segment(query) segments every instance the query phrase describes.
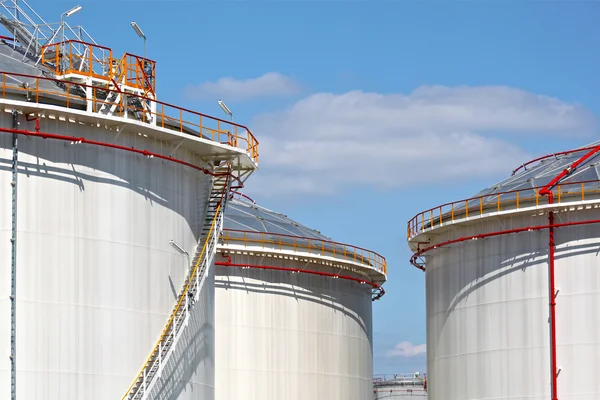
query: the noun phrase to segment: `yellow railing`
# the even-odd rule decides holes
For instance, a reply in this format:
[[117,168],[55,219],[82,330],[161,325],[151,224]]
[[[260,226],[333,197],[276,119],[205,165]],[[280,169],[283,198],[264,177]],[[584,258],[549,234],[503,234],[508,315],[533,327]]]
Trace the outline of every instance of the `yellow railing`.
[[[136,383],[143,375],[144,371],[150,364],[153,355],[160,349],[160,345],[164,342],[173,327],[174,319],[184,304],[190,288],[190,283],[194,281],[199,268],[202,263],[209,243],[212,237],[221,209],[221,205],[219,205],[216,210],[212,223],[201,252],[182,291],[179,296],[178,302],[173,310],[169,319],[157,342],[143,366],[124,396],[121,400],[125,400]],[[158,358],[154,358],[154,362],[159,362]]]
[[112,73],[113,54],[110,48],[76,40],[70,40],[63,43],[55,43],[43,46],[41,64],[52,70],[56,75],[77,74],[102,79],[109,80],[113,78]]
[[[7,94],[11,92],[21,92],[26,94],[29,101],[38,103],[46,96],[59,96],[63,98],[65,107],[82,110],[86,109],[86,98],[71,92],[74,90],[84,88],[91,88],[92,94],[91,99],[93,110],[98,111],[104,104],[118,106],[115,115],[124,117],[126,112],[130,115],[134,112],[138,112],[141,116],[143,122],[147,122],[147,114],[152,114],[157,118],[156,126],[173,130],[184,133],[203,137],[222,144],[237,148],[244,148],[254,162],[258,163],[258,141],[247,127],[180,107],[132,94],[126,94],[129,99],[136,97],[141,100],[155,102],[157,106],[155,112],[151,112],[124,102],[122,96],[117,104],[106,100],[107,87],[88,86],[88,85],[50,78],[0,71],[2,75],[1,90],[2,98],[6,98]],[[64,90],[58,87],[52,90],[44,87],[60,84]],[[23,87],[22,81],[27,81],[29,87]],[[104,97],[99,97],[100,93],[104,93]]]
[[[146,93],[155,92],[155,71],[156,65],[155,61],[126,52],[121,58],[113,57],[112,49],[94,44],[75,40],[69,40],[62,43],[53,43],[42,47],[42,65],[54,72],[58,76],[72,74],[92,77],[109,82],[114,79],[118,83],[123,83],[130,87],[141,89]],[[122,82],[120,78],[122,74],[127,78]]]
[[[543,186],[489,194],[449,203],[421,212],[408,221],[407,236],[410,239],[426,230],[438,227],[444,224],[451,223],[457,220],[461,220],[483,216],[487,214],[548,204],[548,196],[541,196],[539,193]],[[570,182],[558,185],[552,189],[553,202],[557,204],[577,201],[581,201],[600,198],[600,180],[591,181]],[[594,183],[598,183],[595,188],[589,187]]]
[[331,257],[341,260],[362,264],[385,274],[387,274],[387,263],[384,257],[375,252],[358,247],[336,242],[312,238],[281,234],[238,230],[230,229],[223,229],[221,236],[222,242],[226,245],[241,245],[248,247],[277,250],[281,251],[286,250],[296,252],[304,252],[314,255]]
[[155,93],[155,83],[156,79],[155,72],[155,61],[128,53],[123,56],[122,62],[125,67],[126,73],[126,82],[127,86],[134,87],[145,91],[145,93]]

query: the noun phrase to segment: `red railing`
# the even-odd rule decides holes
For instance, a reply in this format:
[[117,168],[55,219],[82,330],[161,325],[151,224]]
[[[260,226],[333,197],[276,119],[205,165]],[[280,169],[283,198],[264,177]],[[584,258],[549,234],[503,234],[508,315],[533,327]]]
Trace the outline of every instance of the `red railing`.
[[526,169],[530,165],[544,160],[550,158],[559,156],[572,154],[578,152],[595,149],[598,146],[589,146],[585,147],[558,152],[539,157],[529,161],[519,166],[514,170],[513,169],[512,175],[514,175],[522,169]]

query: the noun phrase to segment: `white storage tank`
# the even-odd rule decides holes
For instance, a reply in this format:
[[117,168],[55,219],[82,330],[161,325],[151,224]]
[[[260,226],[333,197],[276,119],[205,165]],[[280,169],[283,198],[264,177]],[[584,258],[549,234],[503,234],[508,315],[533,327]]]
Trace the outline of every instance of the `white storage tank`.
[[417,267],[426,270],[428,393],[432,400],[484,399],[589,400],[600,398],[600,307],[600,275],[598,249],[600,242],[599,175],[600,147],[595,143],[584,148],[558,153],[536,159],[517,168],[510,177],[480,192],[472,198],[442,205],[418,214],[408,225],[409,244],[415,253],[411,261]]
[[388,400],[427,400],[427,379],[426,374],[421,374],[417,372],[410,374],[375,375],[373,379],[373,400],[380,400],[385,399]]
[[372,299],[383,294],[381,284],[386,280],[386,266],[384,258],[371,251],[339,243],[282,215],[259,206],[250,201],[235,198],[229,202],[216,267],[216,391],[218,400],[244,399],[249,400],[364,400],[372,397]]
[[[213,202],[221,177],[213,177],[226,162],[234,159],[250,173],[256,166],[256,143],[250,133],[238,126],[155,100],[154,61],[129,54],[121,57],[104,47],[86,43],[80,37],[43,48],[39,42],[23,43],[34,28],[21,24],[3,2],[0,20],[15,36],[0,41],[0,263],[0,398],[81,400],[135,398],[202,399],[214,399],[214,270],[209,262],[210,247],[202,254],[208,227],[214,226],[217,237],[221,227],[206,218],[219,211]],[[198,285],[185,285],[191,264],[199,254]],[[19,0],[20,14],[38,17]]]

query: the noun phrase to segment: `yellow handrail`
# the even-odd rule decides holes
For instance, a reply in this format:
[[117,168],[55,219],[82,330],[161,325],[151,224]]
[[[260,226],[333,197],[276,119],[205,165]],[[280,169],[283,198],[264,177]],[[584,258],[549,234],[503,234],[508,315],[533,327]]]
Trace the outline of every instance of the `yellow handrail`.
[[[383,273],[387,274],[387,263],[384,257],[373,251],[346,244],[313,238],[298,237],[290,235],[261,232],[244,231],[228,229],[224,229],[220,236],[226,245],[238,243],[245,247],[254,246],[265,248],[265,244],[276,246],[279,251],[284,249],[296,252],[305,250],[309,253],[318,254],[322,256],[331,256],[338,259],[348,261],[357,262]],[[269,236],[277,238],[279,240],[268,239],[264,236]],[[233,232],[244,235],[236,237],[232,235]]]
[[[539,193],[541,187],[530,187],[523,189],[489,194],[445,204],[419,213],[408,222],[407,236],[409,240],[427,229],[431,229],[439,226],[449,224],[458,219],[468,219],[485,215],[494,212],[500,212],[504,210],[516,210],[533,206],[538,207],[545,204]],[[585,184],[600,182],[600,180],[561,183],[553,191],[555,204],[576,201],[586,201],[586,194],[589,201],[591,195],[600,195],[600,189],[585,188]],[[480,206],[476,208],[469,208],[469,203],[476,203]],[[430,218],[423,218],[425,214]],[[494,196],[496,201],[491,201]],[[488,200],[484,205],[484,199]],[[505,198],[511,196],[510,200]]]
[[125,394],[122,398],[122,400],[126,399],[130,392],[142,375],[144,371],[149,364],[153,354],[155,353],[166,336],[169,329],[173,323],[175,317],[188,293],[190,284],[195,277],[198,269],[202,262],[209,242],[210,240],[220,213],[221,205],[219,205],[216,210],[215,216],[213,218],[212,223],[201,252],[186,284],[179,297],[179,299],[165,327],[147,359],[140,371],[136,376],[131,385],[127,390]]
[[[97,111],[104,105],[117,106],[114,115],[123,116],[126,110],[130,114],[138,112],[151,115],[158,121],[155,126],[173,130],[191,135],[196,133],[217,143],[235,148],[244,148],[254,162],[258,163],[259,154],[258,149],[259,143],[250,130],[245,126],[156,100],[143,96],[131,93],[126,94],[130,98],[138,98],[143,103],[149,101],[156,104],[156,111],[150,111],[122,101],[116,102],[100,99],[99,93],[105,93],[115,89],[107,86],[96,86],[45,77],[10,72],[0,71],[3,76],[2,81],[2,97],[6,98],[8,93],[7,89],[16,92],[23,92],[27,94],[30,101],[38,103],[43,95],[57,96],[65,99],[64,108],[85,109],[85,101],[91,101],[93,111]],[[91,89],[91,99],[70,93],[71,89],[76,87]],[[57,87],[53,90],[40,88],[40,82],[64,84],[66,91]],[[23,87],[22,78],[32,79],[33,83],[29,82],[29,87]],[[13,82],[8,82],[6,77],[19,78]],[[80,100],[79,104],[73,100]],[[208,122],[212,126],[207,126]]]

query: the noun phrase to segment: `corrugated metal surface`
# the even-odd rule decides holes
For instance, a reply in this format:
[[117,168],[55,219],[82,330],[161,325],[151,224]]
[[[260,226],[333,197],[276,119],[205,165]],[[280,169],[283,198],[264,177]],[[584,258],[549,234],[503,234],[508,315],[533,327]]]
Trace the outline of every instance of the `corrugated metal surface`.
[[[142,366],[165,324],[184,280],[188,261],[168,244],[171,238],[193,255],[200,218],[208,188],[209,177],[182,166],[112,149],[32,138],[20,137],[18,246],[18,294],[17,389],[20,399],[119,399]],[[189,342],[178,369],[171,375],[163,393],[168,398],[210,400],[214,395],[214,366],[213,293],[212,279],[208,279],[189,334],[185,340]],[[0,134],[0,203],[0,254],[6,255],[0,267],[0,304],[0,398],[8,398],[10,394],[8,352],[9,337],[10,219],[10,135]],[[87,138],[164,152],[171,146],[133,134],[123,133],[116,140],[115,133],[87,125],[42,120],[42,130],[83,136]],[[190,161],[201,163],[181,148],[175,156]],[[0,114],[0,126],[11,127],[10,113]],[[23,129],[33,129],[33,124],[21,118]]]
[[[216,399],[221,400],[306,400],[363,400],[372,398],[372,306],[370,290],[366,285],[340,279],[287,272],[225,267],[216,267]],[[311,268],[304,263],[300,264],[290,260],[232,255],[232,263],[265,263],[274,266]]]
[[[428,394],[431,399],[457,400],[461,399],[550,399],[550,381],[548,309],[548,231],[542,230],[465,242],[427,252],[427,318]],[[558,291],[556,311],[557,334],[558,398],[562,400],[590,400],[600,398],[600,311],[600,271],[598,260],[600,241],[600,224],[556,229],[556,284]],[[439,241],[466,236],[521,227],[547,224],[547,216],[533,216],[522,214],[510,218],[490,219],[468,226],[456,225],[451,233],[442,234]],[[556,213],[556,223],[600,218],[600,211],[593,209]]]

